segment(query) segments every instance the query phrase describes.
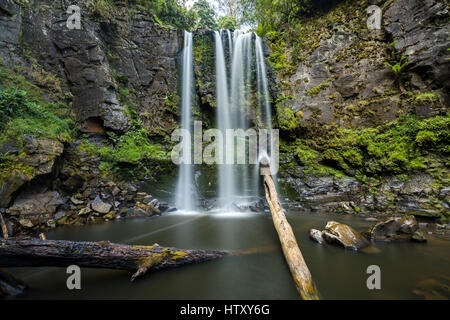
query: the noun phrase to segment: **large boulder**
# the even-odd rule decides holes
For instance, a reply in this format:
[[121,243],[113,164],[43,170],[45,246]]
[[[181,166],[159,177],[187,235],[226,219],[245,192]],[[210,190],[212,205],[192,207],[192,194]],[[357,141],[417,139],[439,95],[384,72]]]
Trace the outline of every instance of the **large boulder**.
[[56,159],[61,156],[64,150],[64,146],[60,141],[49,139],[38,139],[27,135],[25,138],[24,156],[17,160],[21,162],[21,165],[14,169],[8,177],[3,182],[0,178],[0,207],[7,207],[11,202],[14,193],[20,189],[24,184],[40,176],[51,174],[54,171]]
[[47,191],[42,193],[33,193],[21,195],[16,199],[14,203],[7,211],[12,216],[26,216],[31,215],[52,214],[56,212],[57,207],[63,203],[63,200],[57,191]]
[[17,221],[19,222],[20,226],[27,229],[32,228],[38,225],[44,225],[51,228],[55,228],[54,219],[54,215],[58,207],[64,203],[63,198],[55,191],[46,191],[44,192],[30,192],[20,194],[14,202],[14,204],[6,211],[11,216],[16,217]]
[[368,233],[371,240],[376,241],[410,241],[425,242],[426,240],[423,234],[420,230],[417,222],[414,216],[407,216],[403,217],[393,217],[381,222],[377,223],[373,227],[369,229]]
[[0,181],[0,208],[6,208],[10,204],[13,194],[23,185],[30,180],[30,177],[19,169],[14,169],[8,176],[4,181]]
[[52,173],[54,166],[56,158],[62,154],[64,150],[64,145],[60,142],[56,140],[48,139],[38,139],[28,136],[26,139],[26,144],[24,148],[26,155],[22,160],[25,165],[31,166],[35,168],[35,175],[43,175]]
[[333,221],[329,221],[327,224],[323,233],[323,238],[329,243],[336,243],[344,247],[349,249],[358,250],[368,246],[369,244],[367,240],[359,233],[350,226]]
[[322,244],[324,241],[331,244],[337,244],[347,249],[358,250],[362,249],[368,246],[369,242],[359,233],[350,226],[333,221],[328,221],[324,231],[320,231],[312,228],[309,232],[310,238],[320,244]]

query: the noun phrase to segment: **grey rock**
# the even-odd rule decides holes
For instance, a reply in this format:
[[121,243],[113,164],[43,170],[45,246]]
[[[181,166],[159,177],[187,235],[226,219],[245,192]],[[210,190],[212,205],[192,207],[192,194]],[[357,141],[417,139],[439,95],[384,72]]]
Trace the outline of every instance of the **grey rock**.
[[149,195],[147,195],[143,198],[143,202],[147,204],[148,204],[153,200],[153,196]]
[[78,199],[73,196],[70,198],[70,199],[72,203],[76,205],[80,205],[84,203],[84,201]]
[[62,211],[59,211],[55,214],[54,219],[57,221],[61,219],[66,216],[66,213]]
[[78,216],[84,217],[88,215],[90,215],[88,214],[92,212],[92,210],[90,208],[86,207],[82,209],[81,209],[78,214]]
[[419,226],[414,216],[407,216],[403,217],[396,217],[390,218],[385,221],[380,222],[374,225],[369,231],[370,238],[374,241],[410,241],[425,242],[426,240],[423,234],[419,229]]
[[356,85],[356,81],[353,75],[344,75],[340,77],[335,81],[334,82],[334,87],[335,85],[337,91],[345,98],[353,97],[354,96],[358,95],[358,90]]
[[12,195],[23,185],[30,180],[30,177],[25,174],[19,170],[13,170],[8,177],[4,183],[4,184],[0,185],[0,207],[8,207],[12,199]]
[[447,91],[450,87],[450,83],[444,79],[449,79],[450,73],[450,64],[447,50],[450,46],[450,40],[448,37],[449,27],[442,27],[440,23],[446,21],[448,24],[449,16],[448,7],[444,2],[436,0],[395,0],[388,8],[384,14],[386,29],[396,43],[396,50],[407,55],[408,62],[410,62],[413,70],[420,70],[420,74],[425,74],[445,87]]
[[33,167],[33,171],[26,174],[17,169],[12,171],[6,180],[4,184],[0,185],[0,207],[7,207],[11,201],[12,195],[22,187],[26,183],[40,176],[49,174],[53,172],[56,159],[61,155],[64,149],[63,144],[57,141],[49,139],[37,139],[26,135],[24,150],[26,154],[19,160],[25,164],[25,165]]
[[91,204],[91,208],[95,211],[99,213],[104,214],[108,213],[111,209],[111,204],[106,203],[101,200],[99,196],[97,196]]
[[216,204],[217,201],[213,199],[209,200],[210,199],[203,199],[202,201],[201,199],[201,204],[200,204],[202,208],[208,211],[212,209]]
[[121,191],[117,186],[113,188],[115,189],[112,190],[112,194],[113,196],[117,196],[120,192]]
[[406,194],[419,194],[421,193],[428,194],[432,189],[433,178],[430,175],[423,173],[419,174],[416,174],[410,177],[404,184],[401,189],[401,193]]
[[323,238],[326,242],[331,243],[336,243],[346,248],[355,250],[359,250],[368,246],[369,244],[367,240],[359,233],[352,228],[350,226],[333,221],[328,221],[326,227],[322,234]]
[[320,231],[316,229],[310,229],[309,231],[309,235],[310,239],[311,239],[320,244],[323,244],[324,240],[322,237],[322,231]]
[[23,194],[19,195],[12,206],[8,210],[10,215],[18,215],[22,216],[31,215],[52,214],[56,211],[57,207],[63,203],[62,199],[58,192],[54,191],[48,191],[41,193],[35,193]]

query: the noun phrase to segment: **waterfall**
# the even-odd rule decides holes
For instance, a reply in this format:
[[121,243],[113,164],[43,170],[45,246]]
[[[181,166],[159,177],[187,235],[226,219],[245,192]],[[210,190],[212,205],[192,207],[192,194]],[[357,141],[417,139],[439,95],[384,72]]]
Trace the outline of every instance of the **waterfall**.
[[[261,179],[258,164],[249,164],[248,153],[245,158],[245,164],[236,164],[236,155],[234,151],[238,139],[227,135],[227,129],[241,129],[245,131],[250,128],[272,130],[272,119],[266,67],[265,63],[262,40],[255,33],[243,33],[239,31],[221,30],[214,32],[215,50],[216,108],[216,124],[223,137],[223,149],[219,150],[219,159],[223,159],[225,163],[217,165],[218,207],[223,210],[233,210],[233,205],[241,203],[250,197],[261,196],[259,192]],[[182,56],[181,121],[180,129],[190,134],[189,139],[183,140],[183,152],[179,169],[176,196],[176,205],[179,210],[190,211],[196,209],[197,195],[194,183],[194,176],[192,160],[192,149],[191,138],[193,134],[192,113],[194,84],[193,77],[193,33],[185,32]],[[272,161],[273,140],[270,136],[267,146],[263,147],[259,146],[259,154],[267,154]],[[248,152],[249,142],[245,141],[246,151]]]
[[[231,66],[231,102],[232,106],[231,111],[233,114],[233,128],[235,129],[240,128],[244,130],[249,129],[249,121],[248,117],[249,111],[248,107],[249,105],[248,101],[250,92],[252,61],[252,33],[243,34],[239,33],[235,37],[235,42],[233,46],[234,50],[233,50]],[[251,195],[248,187],[249,181],[249,165],[239,165],[236,169],[240,179],[240,187],[239,194],[243,196],[247,196]]]
[[[261,38],[253,33],[242,33],[236,30],[231,37],[231,31],[227,30],[225,39],[222,32],[215,32],[216,82],[217,121],[219,130],[225,135],[225,129],[241,129],[246,130],[252,126],[251,120],[255,120],[253,125],[270,131],[272,127],[272,120],[265,62]],[[221,207],[225,208],[238,201],[240,197],[249,197],[258,196],[260,180],[258,165],[249,165],[246,157],[246,164],[236,165],[223,164],[218,166],[218,181],[219,197],[221,201]],[[230,69],[231,74],[227,76],[224,48],[227,40],[230,51]],[[269,137],[268,147],[258,151],[270,154],[273,149],[272,139]],[[252,119],[252,107],[256,109],[257,119]],[[225,149],[225,156],[233,151]],[[227,77],[231,81],[227,89]]]
[[[273,151],[275,147],[274,144],[274,139],[272,135],[272,120],[270,100],[269,93],[266,68],[264,58],[263,48],[262,41],[260,37],[256,37],[255,44],[256,59],[257,71],[257,81],[258,103],[258,108],[260,117],[259,120],[260,126],[264,126],[270,133],[269,150],[265,150],[267,154],[270,154],[270,161],[272,173],[274,171],[273,165],[275,161]],[[274,179],[275,185],[276,183],[276,179]]]
[[[182,111],[181,116],[181,129],[189,131],[192,137],[192,101],[193,79],[193,40],[192,33],[184,31],[184,38],[183,56],[182,67],[182,78],[181,101],[181,107]],[[195,210],[194,203],[196,192],[193,183],[193,169],[191,152],[187,151],[187,153],[182,155],[184,163],[180,164],[178,178],[176,196],[176,207],[180,210]],[[183,141],[184,144],[190,147],[183,150],[191,150],[191,141]],[[189,159],[189,163],[185,162]]]
[[[230,115],[230,105],[228,97],[229,93],[228,89],[225,58],[221,35],[218,31],[215,31],[215,44],[216,70],[216,90],[217,112],[217,122],[218,128],[224,135],[227,129],[232,129],[232,123]],[[218,188],[219,204],[222,208],[231,203],[236,193],[235,175],[233,173],[233,165],[227,164],[218,164]],[[224,144],[224,157],[228,154],[233,153],[230,149],[232,146],[228,144]]]

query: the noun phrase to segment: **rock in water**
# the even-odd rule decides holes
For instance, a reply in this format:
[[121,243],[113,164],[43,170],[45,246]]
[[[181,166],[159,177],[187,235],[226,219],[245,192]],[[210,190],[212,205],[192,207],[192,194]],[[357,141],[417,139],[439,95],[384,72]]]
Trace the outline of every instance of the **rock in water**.
[[385,221],[377,223],[368,231],[371,240],[376,241],[410,241],[425,242],[426,240],[423,234],[420,230],[417,222],[414,216],[406,216],[404,217],[394,217],[390,218]]
[[329,243],[336,243],[346,248],[357,250],[367,247],[369,244],[367,240],[359,233],[352,228],[350,226],[333,221],[329,221],[326,226],[324,231],[322,232],[322,236],[325,241]]
[[320,244],[324,244],[323,243],[322,231],[320,231],[316,229],[310,229],[309,232],[310,239],[314,240],[315,241]]
[[105,214],[109,212],[112,206],[109,204],[102,201],[98,195],[94,200],[91,205],[91,208],[95,211],[102,214]]

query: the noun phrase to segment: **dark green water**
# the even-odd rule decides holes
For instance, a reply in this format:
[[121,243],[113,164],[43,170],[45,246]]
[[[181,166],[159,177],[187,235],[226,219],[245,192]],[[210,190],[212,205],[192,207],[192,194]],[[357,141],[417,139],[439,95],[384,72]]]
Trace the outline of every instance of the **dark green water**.
[[[252,249],[255,253],[239,256],[168,270],[154,272],[134,283],[130,283],[130,272],[82,269],[82,290],[67,290],[66,285],[67,275],[64,268],[18,268],[10,270],[29,284],[32,288],[24,299],[198,299],[297,299],[298,296],[280,248],[278,238],[269,214],[241,214],[231,215],[204,214],[198,215],[184,215],[170,214],[157,218],[122,221],[79,227],[63,227],[48,233],[46,238],[89,241],[108,240],[114,242],[136,244],[152,244],[156,242],[163,246],[172,246],[182,248],[242,250]],[[317,214],[310,214],[290,212],[288,218],[295,232],[299,245],[322,297],[326,299],[424,299],[423,291],[430,297],[449,298],[450,273],[449,268],[450,257],[449,242],[428,234],[429,243],[375,243],[379,252],[370,254],[345,250],[338,247],[317,245],[308,238],[308,230],[312,228],[323,229],[327,221],[333,220],[348,224],[361,231],[372,224],[358,217]],[[366,285],[368,265],[379,265],[381,269],[381,290],[369,290]]]

